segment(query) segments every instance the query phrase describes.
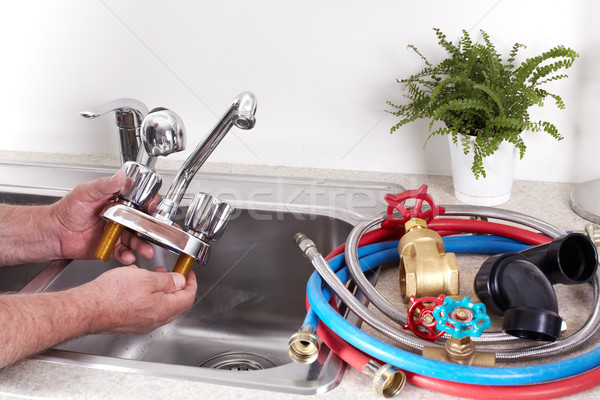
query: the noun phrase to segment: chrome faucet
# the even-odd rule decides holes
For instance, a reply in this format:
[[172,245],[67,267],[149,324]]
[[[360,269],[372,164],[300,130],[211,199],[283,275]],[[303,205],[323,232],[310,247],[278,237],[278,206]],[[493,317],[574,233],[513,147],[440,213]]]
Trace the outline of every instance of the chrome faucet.
[[175,216],[182,198],[190,183],[199,169],[227,133],[234,125],[245,130],[251,129],[255,126],[256,97],[247,91],[235,98],[225,113],[213,128],[182,165],[167,193],[151,216],[145,210],[146,206],[159,190],[161,183],[160,177],[152,168],[155,157],[184,149],[184,127],[179,117],[171,111],[164,109],[153,109],[143,120],[141,126],[141,139],[147,152],[147,156],[139,155],[136,162],[130,161],[123,164],[122,168],[128,179],[128,183],[105,208],[101,215],[108,223],[96,251],[96,258],[107,261],[122,231],[126,229],[147,240],[170,250],[180,255],[173,271],[187,275],[196,261],[205,264],[209,245],[220,237],[234,208],[207,193],[197,193],[187,212],[183,230],[174,224]]
[[130,161],[136,161],[140,148],[140,126],[144,118],[148,113],[148,109],[146,105],[138,100],[130,98],[119,98],[107,103],[80,113],[82,117],[91,118],[95,118],[112,111],[115,111],[115,121],[118,129],[120,144],[120,148],[121,164]]
[[166,194],[156,209],[153,215],[158,218],[168,221],[173,221],[181,200],[190,183],[199,169],[229,131],[234,125],[239,128],[244,130],[248,130],[253,128],[255,124],[255,114],[257,106],[257,102],[255,96],[249,92],[244,92],[235,98],[217,123],[203,140],[198,145],[193,152],[186,160],[178,172]]

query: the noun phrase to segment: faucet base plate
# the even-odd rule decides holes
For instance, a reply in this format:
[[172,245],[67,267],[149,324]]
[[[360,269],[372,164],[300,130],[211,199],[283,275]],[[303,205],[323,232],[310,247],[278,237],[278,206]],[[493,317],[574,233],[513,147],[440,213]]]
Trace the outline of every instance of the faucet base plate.
[[204,264],[210,246],[198,238],[172,225],[170,225],[154,217],[143,212],[115,201],[111,201],[105,208],[101,214],[102,219],[119,224],[129,231],[146,240],[172,251],[177,254],[186,254]]

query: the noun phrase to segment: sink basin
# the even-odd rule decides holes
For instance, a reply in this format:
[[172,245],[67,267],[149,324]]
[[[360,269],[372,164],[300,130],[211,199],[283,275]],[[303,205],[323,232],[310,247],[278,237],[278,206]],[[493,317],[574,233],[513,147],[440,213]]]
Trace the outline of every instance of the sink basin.
[[[293,243],[293,234],[303,232],[317,244],[324,255],[343,242],[355,223],[366,216],[382,210],[383,194],[403,190],[400,186],[359,182],[322,181],[211,174],[198,174],[189,193],[199,190],[208,191],[232,203],[237,208],[221,239],[212,245],[207,264],[193,266],[199,283],[195,305],[176,320],[145,335],[109,334],[90,335],[65,342],[38,356],[40,360],[136,373],[196,380],[299,394],[315,394],[331,389],[340,381],[343,373],[343,363],[325,347],[314,364],[308,365],[294,364],[287,355],[288,338],[299,329],[305,314],[305,286],[313,268]],[[19,204],[44,203],[54,201],[78,183],[114,173],[110,170],[67,166],[58,167],[60,178],[52,185],[44,178],[43,166],[0,164],[0,176],[13,176],[3,172],[17,167],[26,184],[0,183],[0,200]],[[60,260],[46,264],[31,266],[13,289],[28,292],[60,290],[90,281],[109,269],[122,266],[114,261],[81,260],[73,261]],[[172,268],[178,256],[158,246],[152,260],[138,259],[138,267],[152,269],[159,265]],[[22,267],[0,268],[0,282]],[[181,220],[191,198],[185,197],[180,215]],[[173,175],[162,173],[165,189]],[[41,175],[43,184],[34,184],[36,174]]]
[[24,287],[46,267],[48,263],[29,263],[20,265],[0,267],[0,293],[13,292],[21,291]]

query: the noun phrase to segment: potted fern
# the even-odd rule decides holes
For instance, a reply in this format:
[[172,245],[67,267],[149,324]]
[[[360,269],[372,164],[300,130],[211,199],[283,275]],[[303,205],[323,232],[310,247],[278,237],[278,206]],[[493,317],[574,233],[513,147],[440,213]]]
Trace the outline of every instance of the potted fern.
[[[570,48],[557,46],[539,55],[525,60],[517,66],[515,62],[519,50],[525,46],[516,43],[504,62],[486,32],[481,31],[483,43],[474,42],[466,30],[456,45],[451,43],[437,27],[435,33],[441,47],[447,51],[449,56],[434,66],[415,46],[409,46],[425,63],[425,68],[418,73],[399,81],[409,102],[404,104],[387,103],[393,109],[388,111],[401,119],[391,129],[392,133],[402,126],[416,120],[424,118],[430,120],[428,139],[435,135],[448,135],[451,151],[467,159],[466,164],[470,169],[466,175],[457,176],[459,166],[466,163],[453,157],[453,169],[455,192],[458,199],[471,204],[494,205],[507,201],[510,195],[515,161],[509,161],[509,165],[492,161],[490,157],[505,154],[514,159],[518,150],[521,159],[527,148],[520,134],[525,131],[545,132],[558,140],[563,139],[555,125],[547,121],[532,121],[528,110],[533,106],[543,106],[546,98],[551,97],[559,109],[564,109],[565,105],[561,97],[542,88],[545,84],[568,77],[560,72],[571,67],[578,54]],[[502,183],[490,175],[495,169],[508,174],[508,183]]]

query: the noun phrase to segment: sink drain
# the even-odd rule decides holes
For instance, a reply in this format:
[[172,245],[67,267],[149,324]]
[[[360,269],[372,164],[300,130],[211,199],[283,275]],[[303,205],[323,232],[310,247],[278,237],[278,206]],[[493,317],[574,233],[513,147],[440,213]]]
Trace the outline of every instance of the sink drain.
[[255,371],[275,367],[274,363],[262,356],[252,353],[232,352],[228,352],[213,356],[199,364],[198,367],[226,370],[239,371]]

